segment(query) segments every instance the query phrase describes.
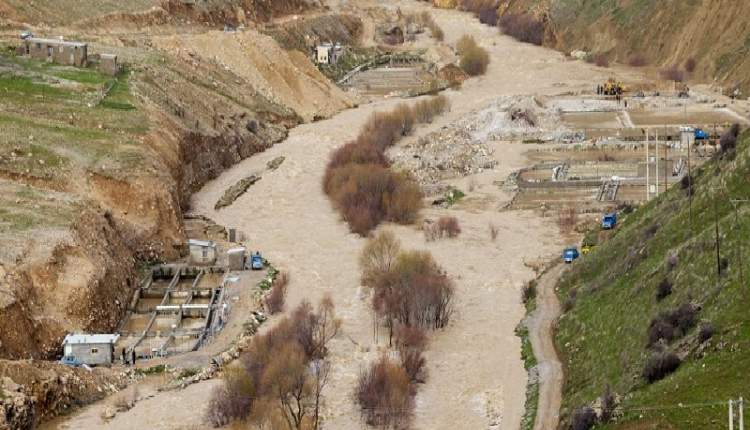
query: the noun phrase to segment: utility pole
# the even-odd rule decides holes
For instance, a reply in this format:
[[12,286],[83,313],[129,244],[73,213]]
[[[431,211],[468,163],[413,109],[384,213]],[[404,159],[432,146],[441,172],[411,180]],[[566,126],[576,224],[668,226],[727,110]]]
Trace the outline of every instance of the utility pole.
[[729,430],[734,430],[734,423],[733,404],[733,400],[730,399],[728,403],[729,409],[728,417],[729,419]]
[[721,285],[720,284],[721,270],[720,245],[719,229],[718,210],[718,205],[716,195],[716,191],[714,188],[713,193],[714,219],[715,223],[715,247],[716,251],[717,273],[717,286]]
[[[740,283],[741,287],[745,287],[744,272],[743,241],[738,240],[737,253],[737,260],[739,265]],[[730,199],[735,211],[735,229],[738,229],[740,227],[739,222],[739,211],[738,207],[740,203],[746,203],[750,202],[750,200],[746,199]]]
[[744,430],[744,401],[743,397],[740,397],[739,400],[738,404],[739,414],[739,430]]
[[646,129],[646,199],[647,203],[651,198],[651,191],[648,187],[649,183],[648,182],[648,173],[650,169],[650,161],[648,157],[649,156],[648,149],[648,135],[649,129]]
[[657,198],[659,194],[659,140],[658,127],[655,130],[655,161],[656,165],[655,166],[655,177],[656,193]]

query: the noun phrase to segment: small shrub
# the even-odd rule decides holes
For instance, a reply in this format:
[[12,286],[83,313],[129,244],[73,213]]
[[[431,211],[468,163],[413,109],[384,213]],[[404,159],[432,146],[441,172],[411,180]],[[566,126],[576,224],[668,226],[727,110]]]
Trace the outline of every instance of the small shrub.
[[430,13],[425,11],[420,15],[420,19],[423,25],[429,29],[431,36],[435,39],[439,41],[444,41],[444,33],[441,27],[435,22],[433,17]]
[[459,65],[464,72],[471,76],[478,76],[486,73],[490,60],[489,54],[485,49],[478,46],[473,46],[462,52],[459,62]]
[[414,405],[412,389],[409,376],[403,367],[383,356],[367,369],[361,372],[359,376],[354,400],[359,404],[363,416],[368,424],[384,428],[401,428],[406,426],[411,416]]
[[642,67],[647,66],[648,62],[644,56],[640,54],[634,54],[629,58],[628,63],[631,67]]
[[587,406],[583,406],[576,409],[573,413],[571,420],[570,430],[590,430],[596,424],[597,418],[596,412],[591,407]]
[[652,320],[649,327],[649,346],[653,346],[662,339],[668,343],[678,338],[683,336],[696,325],[699,308],[687,303],[671,311],[662,313]]
[[608,68],[609,66],[609,60],[606,55],[605,55],[601,53],[598,53],[590,57],[590,61],[594,64],[599,67]]
[[668,271],[672,271],[679,263],[679,256],[676,251],[670,251],[667,256],[666,259],[666,267]]
[[685,69],[688,73],[693,73],[695,70],[697,65],[696,60],[692,57],[691,57],[686,60],[684,67]]
[[711,339],[714,334],[714,330],[713,325],[709,322],[705,322],[701,324],[699,331],[698,338],[701,343],[703,343]]
[[739,136],[740,132],[740,125],[735,123],[721,136],[720,141],[721,149],[721,153],[724,154],[732,152],[736,149],[737,144],[737,140]]
[[578,214],[576,209],[572,207],[564,207],[559,210],[558,215],[558,224],[560,231],[564,234],[570,234],[578,223]]
[[461,229],[458,221],[456,217],[441,217],[438,221],[438,226],[442,235],[446,236],[449,238],[455,238],[461,233]]
[[657,286],[656,297],[658,301],[662,300],[671,294],[673,285],[669,280],[665,278]]
[[427,341],[425,330],[419,327],[400,325],[397,329],[395,333],[396,344],[402,366],[410,378],[411,382],[425,382],[425,371],[424,367],[426,363],[423,354]]
[[540,46],[543,44],[545,30],[544,23],[533,16],[529,14],[504,14],[499,21],[499,25],[504,33],[520,41]]
[[671,352],[656,352],[651,355],[645,363],[642,375],[649,383],[652,383],[662,379],[675,371],[680,366],[681,361],[675,353]]
[[473,13],[478,18],[481,23],[492,26],[496,26],[498,22],[498,0],[462,0],[460,3],[460,8]]
[[537,284],[536,280],[532,280],[524,285],[522,291],[522,297],[523,303],[527,305],[537,297]]
[[577,298],[577,289],[573,289],[569,290],[568,295],[563,303],[563,312],[568,312],[574,308]]
[[669,67],[662,69],[660,73],[663,79],[678,82],[682,82],[685,80],[685,76],[684,72],[674,65]]
[[488,228],[491,240],[494,241],[497,239],[499,233],[499,229],[498,228],[494,223],[490,222],[488,225]]
[[680,187],[689,197],[694,191],[693,187],[694,183],[694,180],[689,174],[685,174],[680,181]]
[[272,315],[282,312],[284,309],[285,301],[289,279],[289,275],[285,272],[281,272],[274,281],[270,292],[265,299],[266,310]]
[[612,419],[616,406],[616,401],[615,394],[611,390],[610,386],[607,385],[601,397],[601,402],[600,421],[603,423],[608,423]]
[[456,50],[459,55],[473,48],[478,46],[477,42],[472,36],[468,35],[463,35],[456,43]]

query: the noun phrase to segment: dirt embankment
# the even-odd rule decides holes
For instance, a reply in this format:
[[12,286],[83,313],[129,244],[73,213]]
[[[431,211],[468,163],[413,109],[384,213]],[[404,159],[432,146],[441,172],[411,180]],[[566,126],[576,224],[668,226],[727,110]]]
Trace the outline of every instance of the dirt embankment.
[[[10,185],[21,184],[21,192],[32,185],[41,192],[59,191],[72,216],[56,227],[31,230],[24,236],[35,238],[0,256],[0,358],[51,358],[59,353],[61,336],[70,331],[109,331],[114,329],[137,282],[136,261],[177,258],[177,246],[185,241],[181,218],[191,194],[230,166],[286,138],[288,129],[304,121],[327,117],[351,105],[346,95],[323,77],[303,53],[283,50],[272,38],[250,30],[236,33],[214,32],[182,37],[162,36],[146,43],[135,36],[109,48],[127,61],[131,72],[128,86],[138,110],[144,112],[149,132],[136,137],[143,160],[115,175],[103,165],[81,165],[74,157],[64,174],[54,173],[44,180],[27,175],[1,176]],[[19,139],[19,148],[29,144]],[[97,130],[109,129],[105,122]],[[52,116],[43,121],[58,121]]]
[[97,369],[92,372],[81,369],[74,369],[41,362],[0,360],[0,405],[0,429],[32,429],[38,422],[52,417],[77,405],[88,403],[99,399],[123,387],[129,379],[127,375],[114,373],[108,369]]
[[597,2],[582,3],[574,0],[544,1],[532,0],[503,0],[500,9],[501,13],[529,12],[546,21],[546,44],[566,52],[581,50],[606,54],[609,58],[627,64],[634,56],[641,56],[651,65],[662,67],[676,65],[683,68],[688,59],[694,59],[696,63],[695,71],[690,76],[695,79],[712,82],[717,81],[728,88],[739,86],[747,90],[750,86],[750,45],[746,42],[750,37],[750,2],[733,0],[646,2],[637,2],[621,0],[604,4]]

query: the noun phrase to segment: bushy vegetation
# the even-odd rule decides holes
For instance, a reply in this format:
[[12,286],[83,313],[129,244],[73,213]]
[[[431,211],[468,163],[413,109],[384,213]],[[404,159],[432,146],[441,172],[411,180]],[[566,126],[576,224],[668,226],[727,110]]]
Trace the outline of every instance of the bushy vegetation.
[[630,56],[628,60],[628,64],[632,67],[643,67],[647,65],[648,61],[643,55],[639,54],[634,54]]
[[368,424],[385,429],[390,428],[397,429],[406,428],[411,417],[414,404],[414,391],[409,376],[403,366],[385,356],[381,356],[376,362],[372,363],[370,367],[361,372],[358,381],[355,399],[360,406],[364,419]]
[[423,228],[426,240],[431,241],[443,238],[456,238],[461,232],[460,224],[456,217],[451,217],[445,216],[440,218],[436,221],[425,225]]
[[662,79],[668,80],[676,82],[683,82],[685,79],[685,72],[679,68],[676,64],[662,69],[660,72]]
[[545,30],[544,23],[530,14],[522,13],[524,14],[506,14],[501,17],[498,24],[504,33],[520,41],[541,46],[543,43]]
[[460,7],[463,10],[471,12],[478,18],[481,23],[492,26],[496,26],[498,23],[498,12],[499,2],[496,0],[461,0]]
[[355,397],[366,423],[384,428],[405,428],[411,416],[417,384],[425,381],[425,359],[423,354],[427,343],[427,331],[444,327],[452,316],[453,285],[428,252],[416,251],[402,251],[399,242],[391,232],[385,231],[368,240],[361,254],[362,283],[372,289],[372,306],[377,319],[376,326],[385,325],[388,330],[389,346],[395,346],[398,353],[398,362],[384,356],[361,372]]
[[401,138],[410,134],[416,124],[430,122],[438,115],[449,108],[449,101],[443,96],[436,96],[416,103],[412,106],[401,104],[391,112],[374,114],[364,126],[359,136],[352,142],[347,143],[332,154],[324,177],[323,188],[353,232],[364,236],[384,220],[405,224],[413,222],[422,204],[422,195],[419,186],[407,174],[392,171],[385,155],[386,149],[395,144]]
[[459,55],[459,65],[464,72],[470,76],[474,76],[483,75],[486,71],[490,61],[489,53],[483,48],[479,46],[473,37],[464,35],[457,41],[456,49]]
[[305,429],[319,429],[320,423],[321,394],[329,379],[330,365],[326,359],[328,342],[339,333],[340,322],[335,316],[334,305],[330,298],[323,298],[316,311],[308,301],[300,304],[289,317],[285,318],[265,334],[259,334],[254,337],[249,347],[240,357],[240,366],[226,366],[222,385],[212,392],[206,414],[207,421],[216,428],[234,422],[242,422],[263,428],[298,430]]
[[284,310],[288,281],[289,283],[289,276],[287,272],[282,272],[277,275],[277,277],[273,280],[271,289],[265,300],[265,305],[267,310],[271,315],[282,312]]
[[[672,408],[660,410],[641,409],[646,406],[700,403],[735,397],[746,388],[741,375],[750,363],[750,355],[732,346],[750,344],[750,331],[744,330],[747,319],[746,307],[747,275],[750,271],[750,261],[745,258],[750,237],[750,205],[738,204],[736,210],[729,199],[750,200],[747,178],[750,173],[750,134],[739,131],[733,157],[718,156],[692,171],[691,177],[629,214],[622,213],[618,227],[607,241],[569,270],[558,285],[560,300],[566,302],[576,297],[559,321],[556,342],[567,367],[562,414],[566,426],[571,424],[574,410],[581,405],[593,405],[601,394],[601,388],[609,384],[621,400],[616,428],[630,428],[635,421],[661,428],[712,428],[726,413],[726,408]],[[715,243],[715,218],[718,225],[721,248],[718,264]]]

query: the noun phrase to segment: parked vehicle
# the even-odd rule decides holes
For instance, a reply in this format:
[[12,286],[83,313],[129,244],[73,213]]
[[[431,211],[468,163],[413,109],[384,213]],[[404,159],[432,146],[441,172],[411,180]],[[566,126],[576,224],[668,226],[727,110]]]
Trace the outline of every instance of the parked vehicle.
[[563,258],[564,262],[569,264],[571,263],[580,256],[578,249],[575,247],[569,247],[564,250],[563,254]]
[[251,269],[254,270],[262,270],[264,267],[264,260],[260,253],[256,251],[251,257]]
[[74,356],[65,356],[60,360],[60,364],[72,367],[80,367],[84,364]]
[[22,40],[26,40],[30,39],[34,37],[33,33],[29,31],[22,31],[24,32],[20,33],[20,39]]
[[710,135],[703,130],[699,128],[695,128],[694,133],[694,137],[696,141],[701,140],[708,140]]
[[601,228],[607,230],[612,229],[616,226],[617,220],[617,214],[614,212],[606,214],[605,214],[602,219]]

